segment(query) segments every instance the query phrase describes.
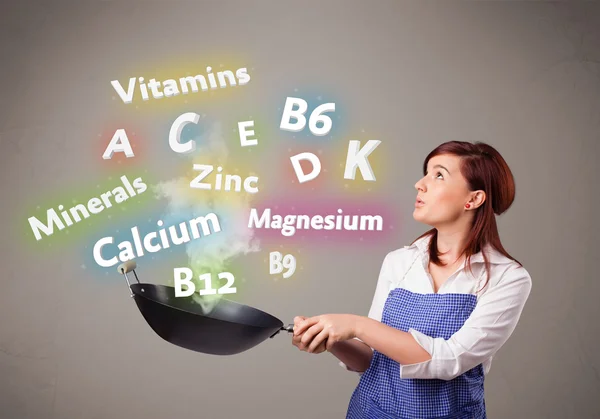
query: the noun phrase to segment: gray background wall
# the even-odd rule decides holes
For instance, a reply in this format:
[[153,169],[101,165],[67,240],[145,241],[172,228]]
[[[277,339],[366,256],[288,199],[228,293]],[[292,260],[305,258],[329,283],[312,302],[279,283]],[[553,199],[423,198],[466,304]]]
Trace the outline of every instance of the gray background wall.
[[[232,101],[190,97],[190,108],[224,118],[257,112],[278,136],[276,107],[298,87],[338,97],[348,133],[374,132],[385,150],[376,198],[388,199],[402,217],[396,236],[368,245],[304,246],[298,260],[302,268],[288,281],[268,279],[264,261],[272,247],[239,258],[247,274],[243,301],[277,315],[286,323],[296,315],[346,312],[366,315],[384,254],[410,242],[427,228],[410,217],[423,158],[439,143],[454,139],[489,142],[505,156],[517,180],[517,198],[512,208],[498,220],[504,246],[529,270],[535,285],[516,332],[496,357],[485,386],[490,418],[600,418],[600,388],[599,283],[593,254],[597,254],[598,175],[600,104],[600,7],[595,3],[493,2],[174,2],[18,2],[0,5],[0,180],[2,223],[0,294],[0,417],[12,419],[205,418],[342,418],[358,377],[341,369],[331,355],[308,355],[293,348],[287,336],[279,336],[243,354],[230,357],[211,357],[180,349],[160,340],[144,323],[117,274],[103,275],[81,266],[96,235],[82,236],[52,251],[23,240],[21,226],[35,206],[48,207],[46,197],[88,187],[119,170],[107,170],[99,158],[110,131],[121,125],[143,129],[147,167],[159,180],[173,177],[175,163],[166,145],[165,129],[178,113],[167,104],[141,104],[137,109],[114,100],[109,81],[161,70],[189,60],[207,66],[206,57],[230,55],[252,68],[253,81],[231,93]],[[277,177],[278,166],[263,168],[262,180]],[[170,265],[157,270],[167,276]]]

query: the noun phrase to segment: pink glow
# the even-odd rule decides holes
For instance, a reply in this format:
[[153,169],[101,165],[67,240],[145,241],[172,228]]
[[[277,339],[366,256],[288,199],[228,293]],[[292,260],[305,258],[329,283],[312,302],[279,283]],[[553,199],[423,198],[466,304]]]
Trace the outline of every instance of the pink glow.
[[[265,208],[271,208],[271,222],[274,215],[280,215],[284,218],[288,215],[306,215],[310,217],[317,215],[325,216],[330,215],[336,216],[341,215],[358,216],[369,215],[373,216],[378,215],[382,217],[382,230],[330,230],[306,228],[297,229],[293,236],[286,236],[282,234],[282,229],[275,228],[253,228],[255,237],[262,241],[284,243],[333,243],[340,244],[345,243],[352,244],[371,243],[390,240],[400,235],[402,215],[391,204],[384,202],[366,203],[365,197],[349,198],[312,198],[304,200],[295,197],[283,199],[264,201],[253,206],[257,211],[257,216],[259,220]],[[248,227],[250,213],[246,211],[243,215],[248,221]],[[343,210],[342,214],[337,213],[339,209]],[[360,217],[357,224],[360,226]]]

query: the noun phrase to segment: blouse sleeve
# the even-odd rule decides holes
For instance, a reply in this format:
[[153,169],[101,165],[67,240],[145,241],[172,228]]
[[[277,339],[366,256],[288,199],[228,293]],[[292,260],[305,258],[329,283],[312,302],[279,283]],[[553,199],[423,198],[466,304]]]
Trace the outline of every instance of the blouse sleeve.
[[442,338],[433,338],[413,329],[408,330],[416,340],[431,356],[430,360],[419,363],[399,366],[401,378],[435,379],[450,380],[473,368],[492,356],[499,350],[512,334],[517,324],[532,287],[532,281],[526,269],[519,265],[515,265],[503,273],[497,284],[482,295],[470,316],[459,330],[447,340]]

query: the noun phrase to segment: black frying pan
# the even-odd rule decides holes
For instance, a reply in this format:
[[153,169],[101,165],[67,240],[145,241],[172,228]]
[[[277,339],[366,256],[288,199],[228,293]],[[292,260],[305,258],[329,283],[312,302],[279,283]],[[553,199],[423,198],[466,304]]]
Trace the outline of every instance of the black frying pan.
[[[175,297],[175,289],[169,286],[140,283],[135,270],[136,264],[133,260],[120,265],[117,270],[124,275],[133,297],[141,313],[149,325],[161,338],[180,347],[199,352],[218,355],[232,355],[248,350],[269,338],[275,337],[281,330],[293,333],[293,323],[286,327],[278,318],[254,308],[221,298],[210,313],[204,314],[200,305],[192,300],[192,297]],[[133,271],[137,283],[130,284],[127,273]]]

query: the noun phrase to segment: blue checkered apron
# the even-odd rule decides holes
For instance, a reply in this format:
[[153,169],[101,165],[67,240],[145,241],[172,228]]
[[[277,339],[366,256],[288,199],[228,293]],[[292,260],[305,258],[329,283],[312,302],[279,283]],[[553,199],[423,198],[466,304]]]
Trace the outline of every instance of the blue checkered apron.
[[[486,413],[484,395],[484,372],[481,364],[451,380],[431,379],[400,379],[399,363],[375,350],[370,366],[361,377],[359,383],[350,400],[346,419],[431,419],[435,418],[470,419],[486,419]],[[463,294],[425,294],[415,293],[402,288],[397,288],[390,291],[382,313],[382,323],[407,332],[411,328],[434,338],[448,339],[459,330],[476,306],[477,300],[475,295]]]

